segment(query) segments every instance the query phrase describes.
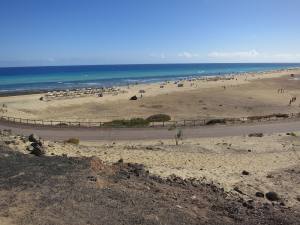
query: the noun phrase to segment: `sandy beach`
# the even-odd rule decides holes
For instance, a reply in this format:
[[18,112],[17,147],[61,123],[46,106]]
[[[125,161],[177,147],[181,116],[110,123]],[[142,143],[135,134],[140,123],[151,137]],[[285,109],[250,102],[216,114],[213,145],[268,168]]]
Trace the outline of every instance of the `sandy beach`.
[[[53,120],[72,121],[109,121],[117,119],[127,119],[139,117],[146,118],[151,115],[161,113],[170,115],[173,120],[213,118],[240,117],[264,115],[276,113],[298,113],[299,109],[300,87],[300,69],[295,69],[291,70],[286,70],[244,74],[238,75],[229,75],[220,79],[194,79],[171,82],[131,85],[129,86],[114,88],[119,89],[118,93],[103,94],[103,98],[96,95],[83,97],[46,99],[44,94],[20,95],[16,96],[0,97],[1,115],[25,118],[30,119]],[[137,96],[137,101],[132,101],[128,100],[133,96]],[[289,101],[296,96],[296,100],[289,106]],[[183,87],[178,87],[180,83]],[[45,99],[40,100],[41,96]],[[290,74],[294,74],[293,78]]]

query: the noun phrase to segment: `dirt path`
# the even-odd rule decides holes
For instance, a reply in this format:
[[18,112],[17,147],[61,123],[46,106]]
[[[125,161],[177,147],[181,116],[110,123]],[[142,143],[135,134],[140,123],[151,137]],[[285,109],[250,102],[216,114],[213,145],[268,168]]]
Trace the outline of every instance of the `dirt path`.
[[[176,131],[170,131],[166,128],[121,128],[117,129],[85,128],[59,128],[37,127],[28,126],[3,122],[0,122],[0,129],[11,129],[14,133],[28,135],[32,133],[35,133],[45,139],[54,140],[65,140],[72,137],[76,137],[82,140],[86,141],[109,140],[142,140],[165,139],[170,139],[174,137]],[[296,131],[300,131],[300,121],[287,121],[283,122],[279,122],[241,125],[227,126],[223,125],[199,127],[185,128],[183,130],[183,134],[185,138],[217,137],[236,136],[247,135],[251,133],[266,133],[264,134],[280,133]]]

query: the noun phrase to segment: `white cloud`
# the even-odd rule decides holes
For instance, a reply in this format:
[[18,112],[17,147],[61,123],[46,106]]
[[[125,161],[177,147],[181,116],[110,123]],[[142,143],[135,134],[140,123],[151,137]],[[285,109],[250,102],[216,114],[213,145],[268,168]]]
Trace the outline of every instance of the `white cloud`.
[[179,57],[189,59],[194,58],[199,56],[200,55],[188,52],[184,51],[186,52],[179,53],[178,56]]
[[258,62],[260,61],[265,62],[269,61],[270,62],[293,62],[300,61],[300,53],[274,53],[260,52],[256,50],[250,50],[248,51],[225,52],[217,52],[219,51],[212,52],[208,54],[208,57],[211,58],[219,60],[226,60],[237,61],[241,60],[250,61],[254,61]]
[[152,58],[166,59],[167,57],[165,53],[163,52],[159,53],[152,53],[148,55]]
[[260,53],[258,51],[254,50],[249,50],[251,51],[246,51],[228,52],[212,52],[207,55],[211,58],[221,58],[225,59],[230,58],[228,59],[235,58],[254,58],[260,56]]
[[273,58],[281,59],[285,59],[287,60],[289,59],[293,60],[294,59],[300,59],[300,54],[284,53],[278,53],[280,54],[275,54],[274,53]]
[[161,53],[160,56],[161,59],[165,59],[166,57],[165,53]]

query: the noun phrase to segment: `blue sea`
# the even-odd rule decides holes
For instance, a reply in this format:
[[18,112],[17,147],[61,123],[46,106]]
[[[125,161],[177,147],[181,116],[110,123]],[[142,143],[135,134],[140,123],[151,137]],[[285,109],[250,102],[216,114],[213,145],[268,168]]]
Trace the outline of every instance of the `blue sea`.
[[262,64],[229,64],[224,63],[220,64],[158,64],[136,65],[102,65],[80,66],[60,66],[38,67],[18,67],[0,68],[0,93],[31,91],[51,90],[68,89],[86,87],[106,87],[124,85],[135,83],[142,83],[157,82],[161,81],[182,79],[190,77],[213,76],[220,76],[228,74],[247,72],[253,72],[273,70],[300,67],[300,64]]

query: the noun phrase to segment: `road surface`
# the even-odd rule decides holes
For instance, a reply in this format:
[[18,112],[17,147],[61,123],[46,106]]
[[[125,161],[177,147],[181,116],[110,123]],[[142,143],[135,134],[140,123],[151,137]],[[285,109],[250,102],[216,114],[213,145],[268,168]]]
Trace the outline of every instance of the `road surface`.
[[[166,139],[170,139],[174,137],[176,131],[172,130],[171,131],[166,128],[74,128],[68,127],[64,128],[44,127],[37,127],[17,124],[0,121],[0,129],[9,129],[18,134],[29,135],[34,133],[45,139],[59,141],[74,137],[78,138],[83,141],[112,140],[137,140]],[[247,124],[239,125],[219,125],[211,126],[187,127],[182,129],[184,138],[218,137],[235,136],[247,135],[251,133],[262,133],[266,134],[290,132],[295,131],[300,131],[300,121],[280,121],[280,122]]]

